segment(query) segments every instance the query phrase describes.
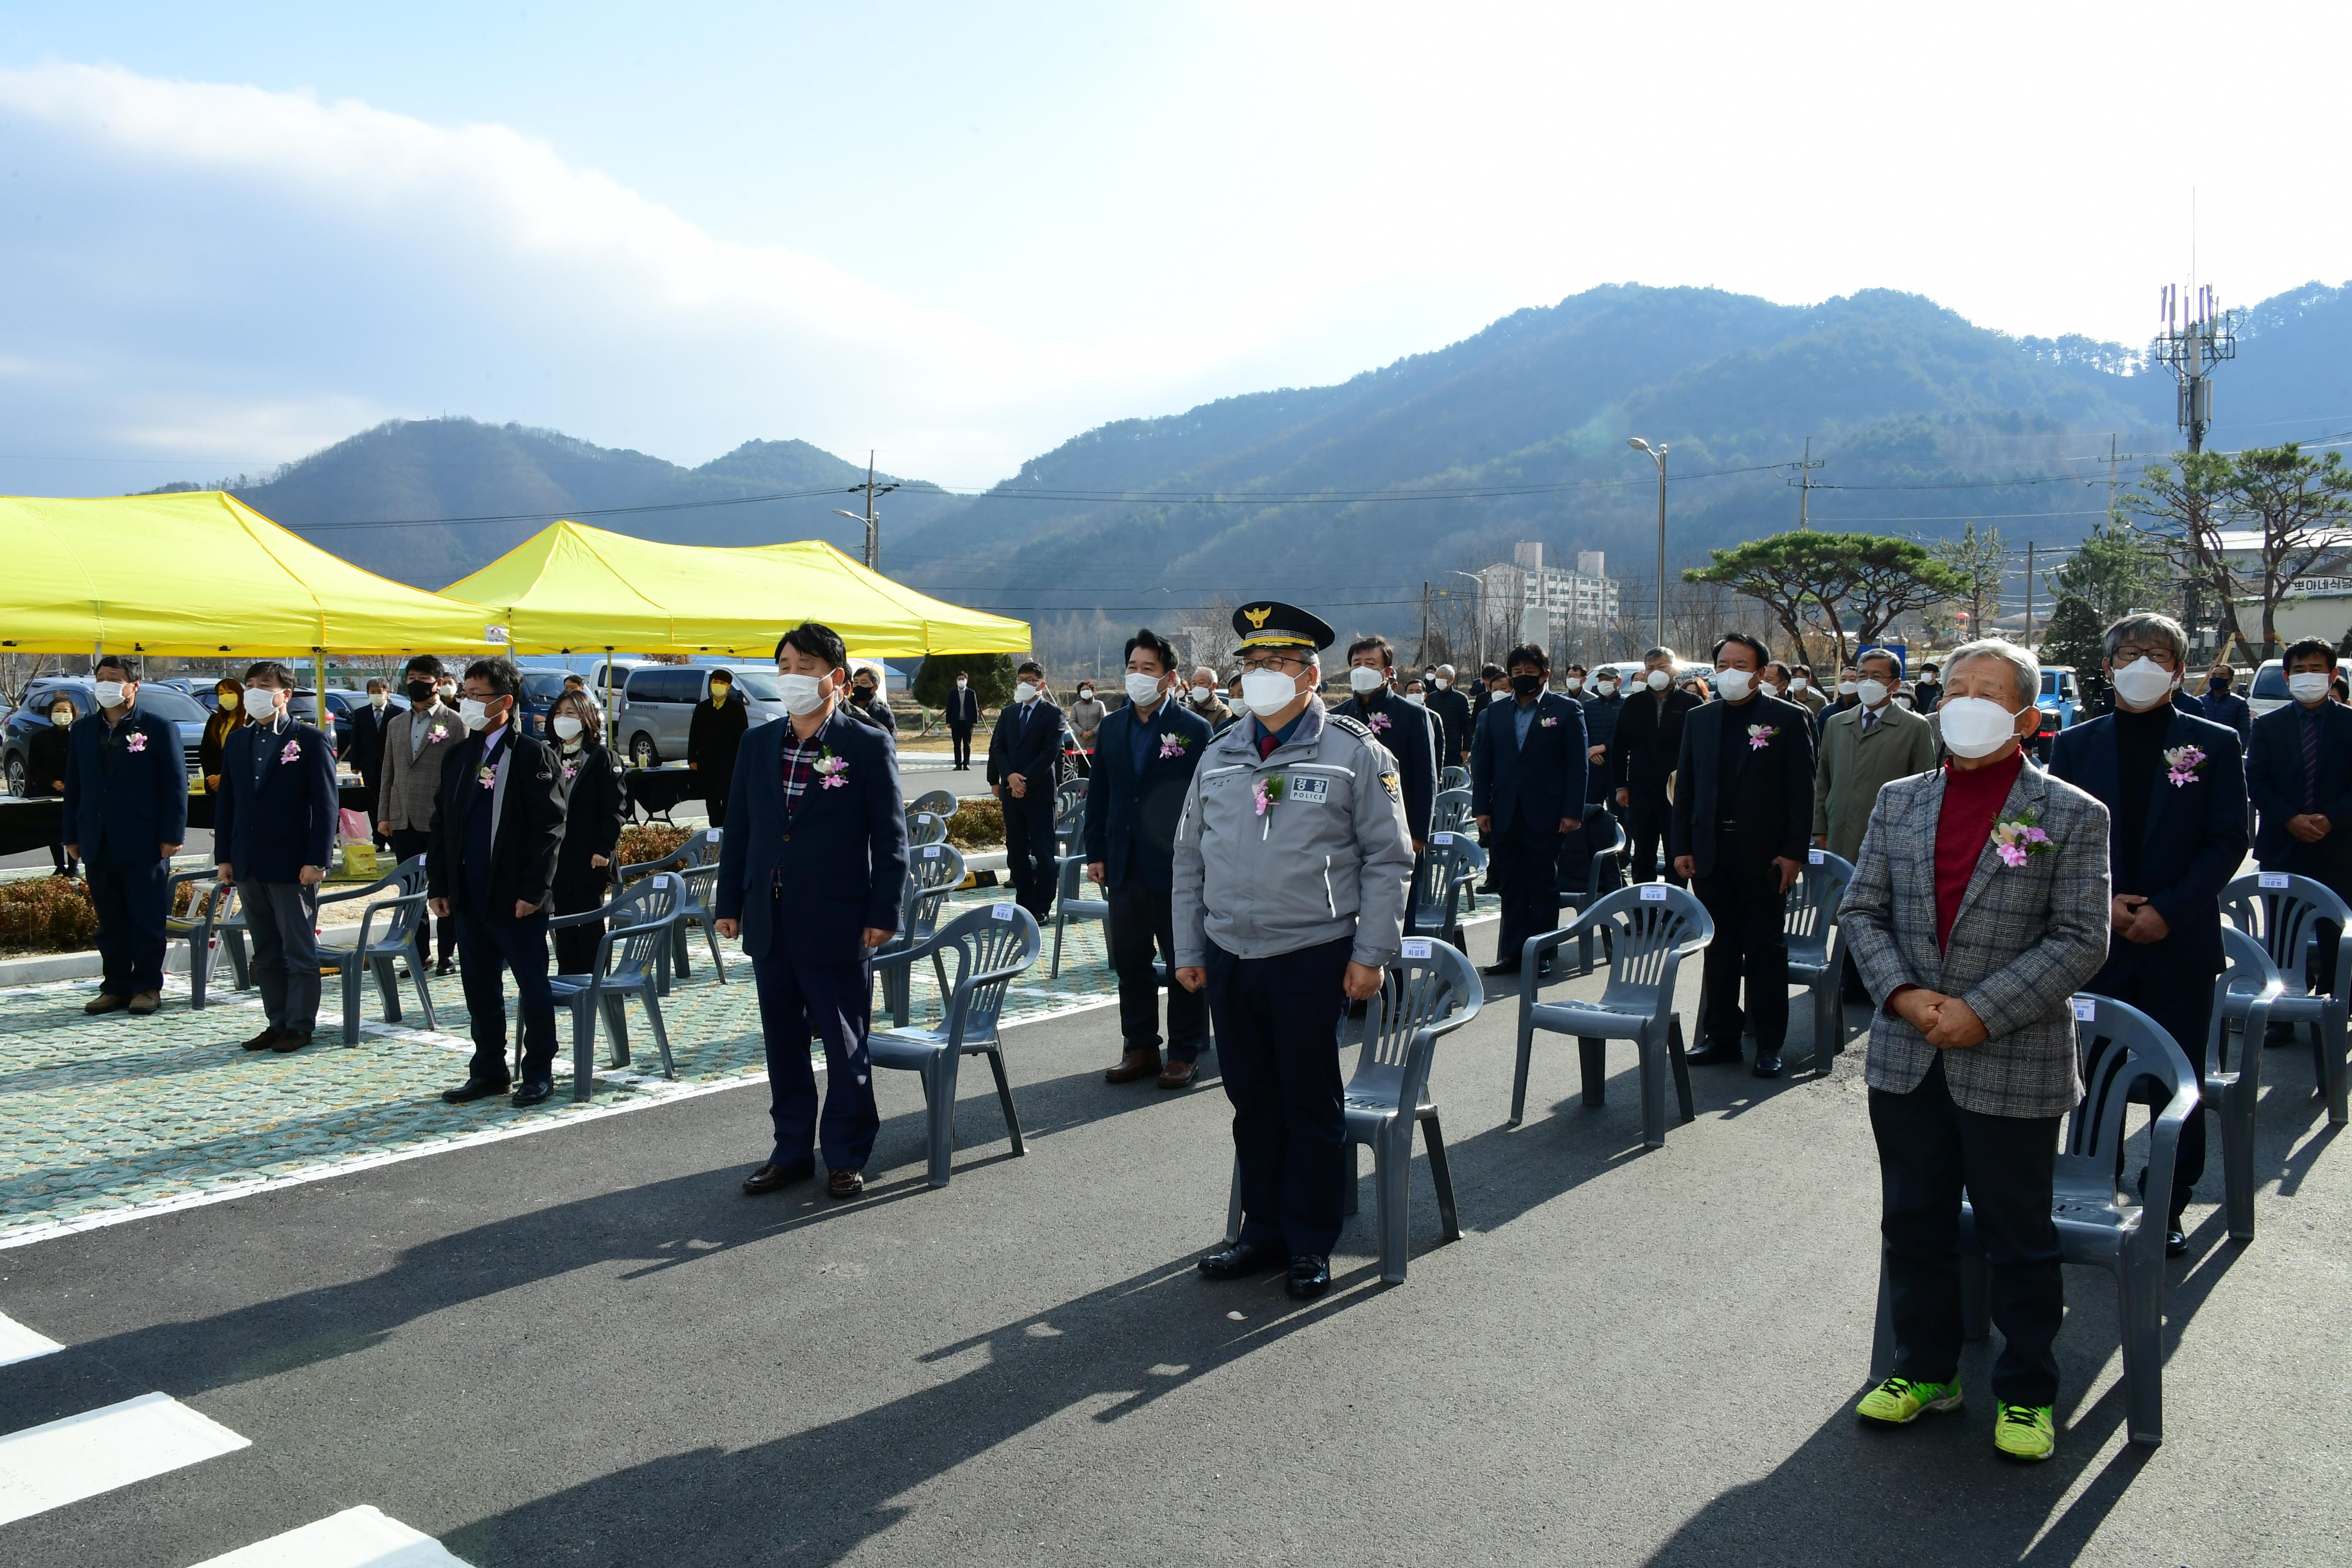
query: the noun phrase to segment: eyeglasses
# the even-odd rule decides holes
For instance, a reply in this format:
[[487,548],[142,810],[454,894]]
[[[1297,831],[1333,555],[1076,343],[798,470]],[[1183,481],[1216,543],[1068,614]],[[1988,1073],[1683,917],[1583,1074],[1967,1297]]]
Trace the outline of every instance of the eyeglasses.
[[2110,658],[2119,668],[2136,661],[2141,658],[2147,658],[2168,668],[2178,668],[2178,658],[2170,647],[2164,646],[2142,646],[2126,644],[2116,648]]
[[1271,654],[1243,658],[1241,668],[1244,673],[1260,672],[1292,673],[1305,668],[1307,661],[1295,655]]

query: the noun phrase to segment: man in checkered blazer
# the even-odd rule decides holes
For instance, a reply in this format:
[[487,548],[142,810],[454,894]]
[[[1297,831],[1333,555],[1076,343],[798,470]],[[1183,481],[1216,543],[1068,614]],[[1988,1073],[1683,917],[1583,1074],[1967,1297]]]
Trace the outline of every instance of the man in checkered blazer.
[[1862,1416],[1895,1424],[1958,1405],[1962,1322],[1957,1219],[1964,1189],[1991,1266],[1991,1313],[2006,1342],[1992,1375],[1998,1449],[2019,1459],[2048,1457],[2058,1373],[2053,1345],[2063,1318],[2063,1280],[2051,1202],[2060,1121],[2081,1096],[2070,996],[2103,967],[2109,934],[2108,810],[2095,797],[2030,765],[2018,742],[2037,725],[2038,664],[2023,648],[1988,640],[1965,646],[1949,658],[1939,719],[1948,755],[1941,770],[1888,783],[1879,795],[1839,917],[1846,944],[1877,1008],[1866,1057],[1871,1117],[1881,1158],[1886,1272],[1897,1349],[1894,1374],[1861,1403]]

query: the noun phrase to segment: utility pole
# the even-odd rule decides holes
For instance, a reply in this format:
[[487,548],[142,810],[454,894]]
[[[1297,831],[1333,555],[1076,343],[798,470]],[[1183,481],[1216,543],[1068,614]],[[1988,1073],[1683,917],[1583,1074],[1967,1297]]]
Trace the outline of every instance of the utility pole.
[[864,493],[866,501],[863,514],[833,508],[835,514],[861,522],[865,529],[865,564],[869,571],[879,572],[879,519],[875,507],[877,498],[898,488],[898,482],[877,486],[874,451],[869,449],[868,475],[864,486],[852,488],[849,493]]
[[1804,460],[1798,465],[1791,465],[1798,469],[1798,477],[1787,481],[1790,486],[1801,489],[1801,510],[1799,531],[1809,531],[1809,500],[1811,472],[1823,467],[1825,462],[1810,459],[1810,437],[1806,437]]
[[1652,455],[1656,465],[1658,477],[1657,571],[1656,596],[1657,646],[1666,646],[1666,576],[1665,553],[1667,459],[1668,445],[1663,442],[1654,447],[1643,437],[1628,437],[1628,446]]
[[2033,594],[2035,565],[2035,542],[2028,541],[2028,560],[2025,586],[2024,626],[2024,646],[2031,649],[2036,647],[2033,637]]
[[1422,585],[1421,602],[1422,607],[1422,626],[1418,659],[1425,664],[1429,658],[1430,584],[1425,579]]

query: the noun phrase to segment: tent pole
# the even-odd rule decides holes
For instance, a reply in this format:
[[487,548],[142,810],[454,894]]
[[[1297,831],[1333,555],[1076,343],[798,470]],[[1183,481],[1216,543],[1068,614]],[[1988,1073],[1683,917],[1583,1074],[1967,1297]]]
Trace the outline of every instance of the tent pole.
[[604,697],[605,710],[605,733],[608,749],[617,748],[617,738],[614,731],[615,720],[614,691],[611,665],[614,648],[608,645],[604,649],[607,657],[603,673]]
[[326,703],[326,663],[323,647],[313,647],[315,703],[319,726],[331,741],[334,731],[333,721]]

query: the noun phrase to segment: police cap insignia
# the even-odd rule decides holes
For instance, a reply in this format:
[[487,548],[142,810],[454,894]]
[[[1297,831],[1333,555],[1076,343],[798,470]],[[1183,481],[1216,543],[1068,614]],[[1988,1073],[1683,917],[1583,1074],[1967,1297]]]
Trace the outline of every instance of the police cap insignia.
[[1269,605],[1244,608],[1241,613],[1254,629],[1262,629],[1265,622],[1272,614],[1273,606]]
[[1234,612],[1232,623],[1244,649],[1258,647],[1289,647],[1318,651],[1330,646],[1336,639],[1336,634],[1323,619],[1300,607],[1276,601],[1257,601]]

